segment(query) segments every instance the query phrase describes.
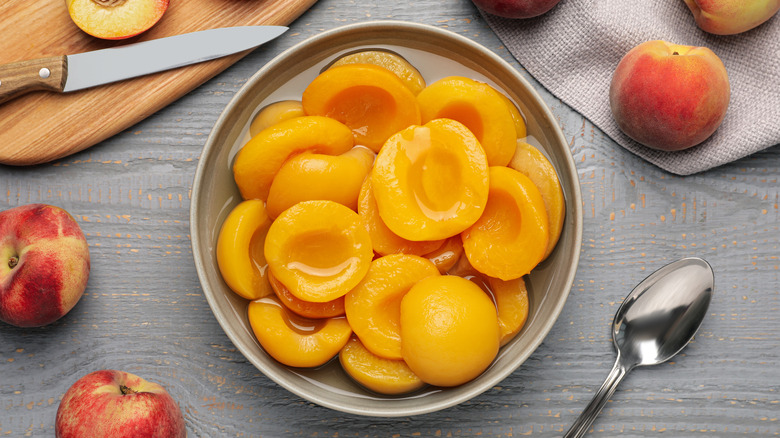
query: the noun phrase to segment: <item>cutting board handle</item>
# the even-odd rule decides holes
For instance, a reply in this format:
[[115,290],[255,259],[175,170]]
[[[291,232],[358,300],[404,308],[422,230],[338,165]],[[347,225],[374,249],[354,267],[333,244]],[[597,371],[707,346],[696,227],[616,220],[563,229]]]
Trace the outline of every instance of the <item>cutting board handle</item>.
[[37,90],[46,90],[58,92],[62,92],[67,78],[67,56],[56,56],[0,65],[0,103],[4,102],[27,92]]

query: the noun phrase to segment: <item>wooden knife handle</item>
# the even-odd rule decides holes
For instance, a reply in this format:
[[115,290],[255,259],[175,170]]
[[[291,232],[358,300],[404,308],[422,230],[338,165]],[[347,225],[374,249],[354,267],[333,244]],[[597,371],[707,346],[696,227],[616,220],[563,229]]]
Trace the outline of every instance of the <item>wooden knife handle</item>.
[[58,92],[62,92],[67,78],[67,56],[57,56],[0,65],[0,104],[26,92],[37,90],[46,90]]

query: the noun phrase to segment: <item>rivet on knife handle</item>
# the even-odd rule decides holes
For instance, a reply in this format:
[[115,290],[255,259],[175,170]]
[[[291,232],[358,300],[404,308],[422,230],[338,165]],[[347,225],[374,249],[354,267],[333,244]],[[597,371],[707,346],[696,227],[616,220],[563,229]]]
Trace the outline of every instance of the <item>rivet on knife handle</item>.
[[27,92],[37,90],[46,90],[58,92],[62,92],[67,78],[67,56],[57,56],[0,65],[0,103],[4,102]]

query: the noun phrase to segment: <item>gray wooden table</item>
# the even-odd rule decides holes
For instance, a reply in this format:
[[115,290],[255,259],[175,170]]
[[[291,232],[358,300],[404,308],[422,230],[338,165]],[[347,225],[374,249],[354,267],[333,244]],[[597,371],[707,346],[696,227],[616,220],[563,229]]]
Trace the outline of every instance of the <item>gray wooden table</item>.
[[[710,312],[696,338],[673,362],[636,370],[624,381],[595,424],[590,436],[597,437],[695,437],[780,436],[780,249],[778,178],[780,174],[780,149],[775,147],[719,169],[688,177],[669,175],[616,145],[593,125],[538,85],[508,53],[468,0],[427,0],[396,2],[369,0],[322,0],[296,21],[286,35],[259,50],[178,101],[134,127],[86,151],[50,164],[23,168],[0,166],[0,209],[36,202],[58,205],[73,213],[88,237],[93,264],[87,292],[76,308],[54,325],[36,329],[20,329],[0,324],[0,436],[53,436],[55,414],[62,395],[73,382],[88,372],[104,368],[123,369],[166,386],[181,405],[191,437],[295,436],[322,437],[465,436],[561,436],[599,387],[615,359],[608,325],[623,297],[652,270],[683,256],[701,256],[711,263],[716,274],[716,289]],[[189,207],[193,177],[204,143],[220,112],[236,92],[259,67],[285,49],[324,30],[350,23],[378,19],[396,19],[428,23],[464,35],[491,49],[522,71],[551,107],[569,141],[583,191],[584,231],[581,258],[573,289],[562,314],[545,341],[523,366],[499,385],[468,402],[443,411],[417,417],[386,419],[347,415],[308,403],[270,381],[242,357],[220,328],[203,296],[195,271],[189,237]]]

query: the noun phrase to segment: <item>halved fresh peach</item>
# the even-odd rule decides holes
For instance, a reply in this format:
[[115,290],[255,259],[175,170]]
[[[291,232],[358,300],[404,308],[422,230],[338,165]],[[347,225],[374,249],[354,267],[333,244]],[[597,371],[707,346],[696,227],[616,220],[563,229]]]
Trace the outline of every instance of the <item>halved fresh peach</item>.
[[413,125],[395,134],[387,141],[377,157],[371,174],[372,186],[381,218],[391,231],[408,240],[436,240],[445,239],[461,232],[473,224],[481,216],[487,201],[488,189],[488,162],[484,151],[474,135],[460,122],[449,119],[435,119],[422,126]]
[[324,319],[310,319],[299,316],[286,309],[275,296],[271,295],[249,303],[248,310],[248,317],[252,330],[260,344],[267,353],[282,364],[294,367],[316,367],[322,365],[338,354],[350,338],[352,331],[345,317],[339,317]]
[[332,200],[357,211],[358,196],[363,182],[370,171],[375,155],[369,148],[357,146],[341,155],[329,155],[304,152],[289,159],[280,168],[274,178],[270,187],[267,202],[268,214],[274,218],[286,209],[299,202],[310,200]]
[[549,241],[543,258],[547,258],[555,247],[561,235],[565,214],[565,200],[560,182],[554,167],[544,154],[533,146],[523,141],[518,141],[515,154],[509,166],[529,177],[539,190],[545,205],[549,223]]
[[412,93],[416,95],[426,86],[425,80],[419,71],[401,55],[392,51],[383,49],[375,49],[371,50],[361,50],[343,55],[331,64],[328,68],[348,64],[371,64],[380,66],[385,68],[397,75]]
[[543,258],[549,238],[548,221],[542,197],[538,189],[528,177],[513,169],[501,166],[490,167],[490,193],[484,213],[474,225],[462,233],[464,251],[471,265],[481,273],[504,280],[509,280],[521,277],[529,273]]
[[393,254],[375,259],[363,280],[345,296],[345,307],[347,319],[354,332],[369,351],[381,357],[392,359],[401,359],[401,342],[399,316],[401,300],[406,292],[416,283],[423,278],[440,275],[437,268],[430,260],[418,256],[402,254]]
[[393,360],[380,357],[370,352],[354,334],[339,353],[339,359],[344,371],[357,382],[368,389],[381,394],[395,395],[407,393],[418,389],[426,385],[409,368],[403,360]]
[[315,319],[328,318],[345,315],[344,300],[344,296],[339,297],[331,301],[323,302],[319,303],[301,300],[291,293],[288,288],[276,279],[270,271],[268,273],[268,279],[272,289],[279,301],[287,308],[293,312],[303,317]]
[[254,117],[250,125],[249,132],[252,137],[256,135],[261,131],[282,121],[297,117],[305,116],[301,102],[294,100],[284,100],[272,103],[262,108]]
[[420,111],[415,96],[394,73],[380,66],[367,64],[347,64],[326,70],[317,76],[305,89],[302,96],[302,102],[305,113],[309,115],[325,116],[335,119],[351,128],[355,139],[355,144],[366,146],[377,152],[391,135],[408,126],[420,123]]
[[370,235],[374,251],[381,256],[402,253],[406,254],[421,255],[429,253],[441,247],[444,242],[443,240],[427,241],[413,241],[405,239],[392,232],[382,220],[379,213],[371,184],[371,178],[366,178],[362,185],[358,201],[358,213],[363,219],[366,225]]
[[234,179],[244,199],[257,199],[266,200],[274,177],[285,161],[291,157],[304,151],[332,155],[339,155],[353,148],[353,137],[350,128],[331,118],[316,116],[304,116],[284,120],[262,131],[252,138],[237,154],[233,167]]
[[115,40],[128,38],[139,34],[147,30],[159,21],[168,7],[169,0],[66,0],[69,14],[71,18],[78,27],[88,34],[103,39]]
[[517,129],[505,97],[489,85],[468,78],[457,76],[451,76],[439,80],[429,85],[417,95],[423,124],[438,118],[448,118],[461,122],[474,134],[485,151],[490,166],[506,166],[514,154],[517,138]]
[[493,296],[497,309],[500,334],[500,345],[503,346],[513,339],[520,331],[526,323],[529,312],[529,301],[527,288],[523,277],[506,281],[491,277],[484,277],[485,280]]
[[258,200],[248,200],[240,203],[234,207],[223,223],[217,241],[216,256],[219,269],[224,281],[235,293],[249,300],[254,300],[268,295],[272,293],[267,274],[267,265],[264,254],[264,244],[267,232],[271,224],[271,220],[267,214],[263,202]]
[[269,267],[275,278],[287,287],[294,296],[305,301],[320,302],[332,301],[344,295],[356,286],[368,272],[373,255],[370,237],[361,218],[346,206],[328,200],[303,201],[287,209],[274,220],[267,233],[265,244],[265,256]]

